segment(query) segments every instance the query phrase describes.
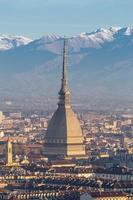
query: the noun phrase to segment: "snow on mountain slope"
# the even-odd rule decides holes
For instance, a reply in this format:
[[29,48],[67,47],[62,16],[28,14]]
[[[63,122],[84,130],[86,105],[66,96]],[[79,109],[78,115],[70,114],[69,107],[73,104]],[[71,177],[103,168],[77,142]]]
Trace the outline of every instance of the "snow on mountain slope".
[[114,34],[119,30],[117,29],[103,29],[101,28],[94,32],[90,33],[82,33],[74,37],[73,36],[70,40],[72,48],[73,47],[74,47],[76,44],[78,48],[100,48],[102,44],[106,42],[110,42],[114,40]]
[[[73,37],[69,38],[68,43],[68,48],[70,52],[78,52],[81,50],[79,49],[92,48],[97,48],[95,49],[101,48],[102,44],[113,41],[115,39],[115,35],[120,29],[121,28],[117,28],[103,29],[102,28],[95,31],[96,32],[88,33],[82,33]],[[32,47],[37,49],[38,50],[48,50],[54,53],[60,53],[61,51],[62,45],[62,41],[63,37],[58,35],[47,35],[49,36],[44,36],[41,38],[32,42]]]
[[37,50],[48,50],[54,53],[57,53],[58,51],[58,47],[60,46],[61,48],[61,44],[59,44],[59,41],[62,40],[62,37],[58,35],[50,34],[52,35],[48,35],[41,37],[41,38],[34,41],[29,45],[31,46]]
[[[118,27],[112,27],[108,29],[105,29],[101,28],[93,32],[89,33],[82,33],[72,37],[68,39],[68,50],[71,52],[78,52],[83,49],[87,49],[89,48],[94,49],[98,49],[102,47],[103,47],[104,44],[108,44],[123,37],[125,38],[130,36],[133,35],[133,28],[131,27],[122,28]],[[49,35],[41,38],[32,42],[32,46],[39,50],[48,50],[54,53],[60,54],[62,45],[62,39],[64,38],[58,35]]]
[[0,51],[8,50],[12,48],[18,47],[22,45],[25,45],[32,41],[31,39],[23,36],[14,36],[0,35]]
[[[133,35],[133,27],[127,27],[123,28],[119,27],[112,27],[108,29],[101,28],[97,30],[90,33],[82,33],[77,35],[70,38],[69,37],[68,48],[70,52],[78,52],[82,49],[86,49],[91,48],[97,49],[101,48],[104,44],[107,44],[112,42],[122,37],[127,37]],[[18,47],[22,45],[26,45],[30,43],[31,41],[31,47],[36,49],[37,50],[46,50],[50,51],[54,53],[60,53],[62,44],[62,41],[63,37],[58,35],[53,34],[49,34],[49,35],[44,36],[39,39],[33,40],[30,39],[22,36],[12,36],[0,35],[0,50],[9,50],[9,49]]]

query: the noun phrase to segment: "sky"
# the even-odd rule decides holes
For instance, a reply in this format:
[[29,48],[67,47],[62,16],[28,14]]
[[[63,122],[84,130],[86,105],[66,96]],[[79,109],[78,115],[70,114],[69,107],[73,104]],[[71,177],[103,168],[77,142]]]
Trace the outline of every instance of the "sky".
[[57,34],[61,35],[70,36],[76,35],[82,32],[90,32],[102,27],[104,28],[114,26],[119,26],[124,27],[133,25],[133,0],[0,0],[0,34],[19,35],[23,35],[31,38],[35,38],[39,37],[43,35],[52,34]]

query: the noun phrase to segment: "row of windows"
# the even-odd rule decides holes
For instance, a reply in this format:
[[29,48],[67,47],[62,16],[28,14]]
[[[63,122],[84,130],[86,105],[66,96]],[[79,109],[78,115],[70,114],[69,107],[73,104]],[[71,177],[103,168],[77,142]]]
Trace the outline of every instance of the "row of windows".
[[62,139],[45,139],[45,142],[48,143],[66,143],[66,140]]

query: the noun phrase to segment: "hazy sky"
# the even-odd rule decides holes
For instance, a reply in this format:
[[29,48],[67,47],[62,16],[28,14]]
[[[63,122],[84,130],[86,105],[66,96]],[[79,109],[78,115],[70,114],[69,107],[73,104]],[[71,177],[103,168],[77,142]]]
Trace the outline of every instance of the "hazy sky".
[[63,35],[70,36],[77,34],[81,32],[87,32],[92,31],[100,27],[121,26],[132,26],[133,22],[133,0],[0,0],[0,33],[5,34],[15,34],[19,35],[19,34],[31,37],[39,37],[45,34],[54,33]]

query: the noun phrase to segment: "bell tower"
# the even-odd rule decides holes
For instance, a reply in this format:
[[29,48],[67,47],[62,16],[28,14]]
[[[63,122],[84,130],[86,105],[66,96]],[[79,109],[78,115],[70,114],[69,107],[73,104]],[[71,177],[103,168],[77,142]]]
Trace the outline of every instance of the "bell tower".
[[7,164],[8,166],[12,166],[13,162],[12,157],[12,143],[10,139],[11,138],[8,138],[7,145]]

